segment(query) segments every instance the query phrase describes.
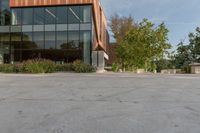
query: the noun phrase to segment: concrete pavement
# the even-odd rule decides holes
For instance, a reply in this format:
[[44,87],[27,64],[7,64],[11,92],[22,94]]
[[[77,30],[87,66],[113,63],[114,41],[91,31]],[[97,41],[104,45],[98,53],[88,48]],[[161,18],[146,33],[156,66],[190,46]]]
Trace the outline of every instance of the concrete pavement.
[[106,74],[83,74],[61,73],[55,73],[57,74],[37,75],[25,75],[21,74],[17,75],[13,74],[0,74],[0,133],[200,133],[200,75],[153,75],[149,74],[145,75],[105,73]]

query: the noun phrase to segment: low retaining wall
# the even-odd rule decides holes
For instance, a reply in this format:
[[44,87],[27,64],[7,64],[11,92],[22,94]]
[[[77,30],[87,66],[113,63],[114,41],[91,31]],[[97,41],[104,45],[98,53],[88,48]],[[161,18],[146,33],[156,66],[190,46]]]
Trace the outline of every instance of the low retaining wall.
[[200,74],[200,66],[191,66],[191,73],[194,74]]
[[136,72],[137,74],[141,74],[145,73],[145,70],[143,69],[137,69]]
[[161,74],[174,74],[181,73],[181,70],[179,69],[163,69],[165,70],[161,70]]

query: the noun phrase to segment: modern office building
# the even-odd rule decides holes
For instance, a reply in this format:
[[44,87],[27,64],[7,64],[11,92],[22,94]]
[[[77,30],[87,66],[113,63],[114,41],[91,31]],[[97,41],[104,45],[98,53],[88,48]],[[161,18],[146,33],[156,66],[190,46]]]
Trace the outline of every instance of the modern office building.
[[106,19],[101,6],[99,0],[0,0],[0,62],[5,63],[14,63],[21,62],[28,59],[39,58],[51,59],[56,62],[71,62],[78,59],[82,60],[86,63],[92,64],[97,66],[102,63],[103,59],[108,58],[107,53],[107,48],[109,41],[108,34],[106,28]]

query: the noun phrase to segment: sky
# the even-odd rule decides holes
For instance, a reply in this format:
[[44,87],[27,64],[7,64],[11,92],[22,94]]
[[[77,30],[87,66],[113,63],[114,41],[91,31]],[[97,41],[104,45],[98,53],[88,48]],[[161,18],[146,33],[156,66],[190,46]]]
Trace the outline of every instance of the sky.
[[177,44],[181,41],[185,41],[187,44],[188,40],[188,35],[190,32],[194,32],[196,27],[200,25],[200,0],[101,0],[101,3],[103,7],[103,8],[109,23],[109,20],[111,15],[116,13],[121,16],[127,16],[131,15],[134,19],[136,22],[140,22],[143,18],[146,18],[156,24],[160,24],[161,22],[165,22],[166,25],[169,30],[169,42],[173,45],[173,49],[175,49]]

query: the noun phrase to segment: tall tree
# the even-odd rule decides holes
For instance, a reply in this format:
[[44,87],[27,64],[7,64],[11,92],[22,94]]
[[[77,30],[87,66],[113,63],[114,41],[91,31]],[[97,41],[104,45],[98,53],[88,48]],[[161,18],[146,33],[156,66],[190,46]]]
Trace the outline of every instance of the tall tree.
[[192,56],[194,60],[192,61],[196,62],[200,62],[200,28],[198,27],[197,26],[195,33],[190,33],[189,36],[189,43],[190,41],[189,45],[190,51],[191,49]]
[[175,56],[175,64],[177,68],[182,68],[186,67],[190,64],[195,62],[200,63],[200,29],[198,26],[195,31],[195,33],[189,33],[188,38],[189,36],[189,44],[184,45],[183,42],[180,42],[178,45],[177,52]]
[[162,23],[156,27],[155,28],[154,24],[146,19],[144,19],[139,25],[131,30],[126,34],[125,38],[121,43],[121,44],[117,50],[117,52],[118,58],[120,63],[121,61],[122,66],[126,68],[133,67],[137,69],[138,68],[144,68],[147,70],[152,68],[155,69],[155,64],[152,64],[154,60],[158,59],[163,56],[167,49],[171,48],[171,46],[168,42],[168,31],[164,24],[165,23]]
[[134,22],[133,18],[131,16],[127,17],[120,17],[119,15],[115,14],[112,17],[111,15],[111,20],[110,24],[109,24],[112,31],[114,35],[112,36],[116,39],[116,43],[119,44],[122,42],[125,36],[132,28],[136,26],[136,24]]
[[183,41],[182,43],[181,41],[178,45],[177,51],[175,52],[177,52],[175,56],[175,64],[176,68],[183,68],[189,65],[193,60],[193,58],[190,45],[184,45]]

